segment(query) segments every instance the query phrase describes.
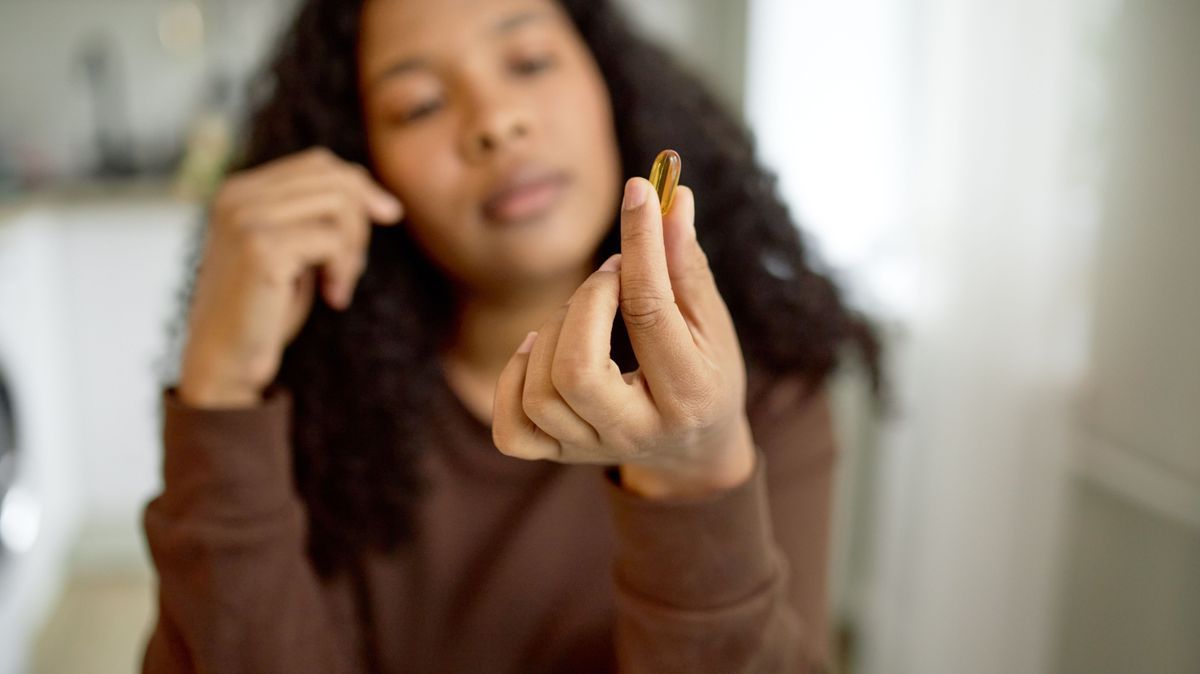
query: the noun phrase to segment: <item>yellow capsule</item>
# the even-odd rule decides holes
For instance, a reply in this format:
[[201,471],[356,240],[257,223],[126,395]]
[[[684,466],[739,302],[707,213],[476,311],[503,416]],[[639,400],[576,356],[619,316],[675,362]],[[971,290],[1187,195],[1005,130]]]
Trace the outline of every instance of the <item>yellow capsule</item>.
[[649,180],[655,188],[659,198],[662,215],[668,213],[671,207],[681,171],[681,157],[675,150],[667,149],[659,153],[654,162],[649,176]]

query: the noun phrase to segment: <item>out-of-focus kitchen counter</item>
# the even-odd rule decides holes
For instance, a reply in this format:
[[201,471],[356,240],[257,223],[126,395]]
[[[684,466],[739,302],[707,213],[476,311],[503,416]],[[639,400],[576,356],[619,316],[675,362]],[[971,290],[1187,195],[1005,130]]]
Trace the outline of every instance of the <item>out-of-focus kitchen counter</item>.
[[161,386],[172,368],[170,325],[182,312],[180,293],[185,283],[187,251],[202,214],[202,205],[174,197],[169,184],[161,180],[67,185],[0,197],[0,361],[6,363],[16,407],[23,411],[16,479],[42,508],[41,527],[35,548],[0,567],[0,593],[8,592],[0,619],[0,672],[23,671],[29,637],[40,625],[66,579],[79,574],[146,573],[147,557],[139,525],[141,510],[160,485],[159,407]]
[[54,237],[60,271],[62,312],[66,322],[70,388],[73,396],[75,446],[84,480],[82,531],[76,557],[84,564],[117,565],[140,564],[143,551],[137,520],[142,503],[157,488],[159,476],[158,395],[162,378],[170,371],[170,325],[180,312],[178,295],[185,282],[185,265],[190,238],[202,216],[202,204],[176,197],[168,180],[76,183],[40,190],[0,201],[0,226],[32,217]]
[[170,203],[182,206],[196,206],[196,201],[177,196],[171,180],[159,177],[114,181],[80,181],[49,185],[29,190],[5,193],[0,191],[0,223],[33,209],[40,208],[56,209],[132,203]]

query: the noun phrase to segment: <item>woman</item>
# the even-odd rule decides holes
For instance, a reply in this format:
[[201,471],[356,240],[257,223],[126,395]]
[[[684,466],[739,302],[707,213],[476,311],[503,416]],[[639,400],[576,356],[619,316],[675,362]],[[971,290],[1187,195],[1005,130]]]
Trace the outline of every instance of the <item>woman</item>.
[[[834,287],[807,265],[801,243],[746,137],[697,84],[634,34],[606,3],[593,0],[309,0],[284,39],[255,117],[243,170],[231,175],[215,200],[193,291],[179,385],[165,393],[165,488],[146,510],[145,527],[161,583],[159,616],[143,664],[147,672],[671,672],[814,671],[826,666],[825,574],[834,440],[823,386],[842,344],[858,345],[874,368],[878,350],[864,323],[844,308]],[[642,177],[657,150],[679,149],[686,181],[667,215]]]

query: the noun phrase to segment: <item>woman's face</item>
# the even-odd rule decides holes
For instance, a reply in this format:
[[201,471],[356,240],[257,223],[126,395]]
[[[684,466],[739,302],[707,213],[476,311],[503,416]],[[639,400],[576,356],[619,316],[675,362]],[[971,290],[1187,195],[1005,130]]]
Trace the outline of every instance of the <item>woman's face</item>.
[[370,151],[379,177],[403,202],[412,232],[436,262],[475,293],[521,287],[585,270],[617,213],[622,179],[608,90],[589,50],[562,9],[552,0],[367,0],[363,12],[359,52],[362,93]]

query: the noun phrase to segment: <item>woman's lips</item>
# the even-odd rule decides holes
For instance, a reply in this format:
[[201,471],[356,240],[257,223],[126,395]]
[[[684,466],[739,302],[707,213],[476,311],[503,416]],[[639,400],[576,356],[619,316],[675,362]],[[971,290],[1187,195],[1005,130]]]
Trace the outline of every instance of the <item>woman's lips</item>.
[[551,210],[560,199],[568,182],[567,173],[553,172],[517,179],[485,201],[483,208],[484,214],[489,220],[499,223],[512,223],[536,219]]

